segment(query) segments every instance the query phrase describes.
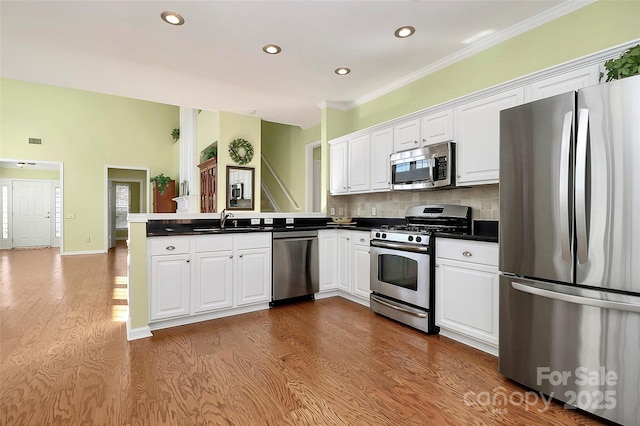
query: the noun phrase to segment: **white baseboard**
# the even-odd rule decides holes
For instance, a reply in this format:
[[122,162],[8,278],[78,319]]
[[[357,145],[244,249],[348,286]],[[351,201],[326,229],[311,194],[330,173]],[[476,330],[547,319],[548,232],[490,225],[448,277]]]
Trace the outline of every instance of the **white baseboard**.
[[76,251],[70,252],[66,251],[59,254],[64,255],[70,255],[68,256],[74,255],[78,255],[97,254],[103,254],[107,253],[103,250],[90,250],[86,251]]
[[319,292],[314,295],[314,299],[317,300],[334,297],[339,296],[339,294],[337,290],[331,290],[327,291]]
[[339,296],[356,303],[360,304],[369,308],[370,306],[370,299],[368,298],[363,298],[341,290],[339,290],[338,293]]
[[142,327],[134,329],[131,329],[130,322],[128,318],[126,323],[127,335],[127,340],[129,341],[136,340],[149,337],[153,337],[152,336],[151,330],[149,326]]
[[270,308],[269,303],[261,303],[257,304],[232,308],[231,308],[213,312],[170,319],[150,323],[148,328],[152,331],[179,326],[216,319],[268,309]]
[[441,328],[439,334],[462,343],[480,350],[495,356],[498,356],[498,347],[478,340],[457,332],[443,328]]

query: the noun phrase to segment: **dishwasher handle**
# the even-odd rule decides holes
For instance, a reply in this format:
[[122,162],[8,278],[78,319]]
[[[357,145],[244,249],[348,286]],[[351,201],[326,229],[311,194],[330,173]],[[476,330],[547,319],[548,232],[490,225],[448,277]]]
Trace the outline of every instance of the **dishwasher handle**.
[[273,239],[276,240],[284,239],[288,240],[299,239],[304,239],[317,238],[318,234],[318,230],[302,230],[300,231],[291,231],[277,232],[273,232]]

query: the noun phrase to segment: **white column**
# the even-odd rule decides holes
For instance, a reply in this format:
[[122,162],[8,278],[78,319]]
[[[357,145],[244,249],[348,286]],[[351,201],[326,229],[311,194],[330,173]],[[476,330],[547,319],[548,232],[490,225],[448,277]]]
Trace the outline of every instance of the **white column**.
[[192,108],[180,107],[180,168],[179,172],[181,181],[176,183],[182,191],[182,183],[187,182],[187,186],[189,190],[188,194],[180,192],[180,196],[175,199],[178,213],[195,213],[199,212],[199,194],[194,193],[199,175],[197,166],[198,162],[197,154],[197,110]]

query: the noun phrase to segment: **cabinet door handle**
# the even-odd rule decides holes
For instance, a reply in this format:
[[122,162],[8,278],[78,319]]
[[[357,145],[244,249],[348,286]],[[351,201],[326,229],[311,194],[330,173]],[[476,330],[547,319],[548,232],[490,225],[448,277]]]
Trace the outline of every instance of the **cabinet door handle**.
[[463,254],[463,256],[467,257],[471,257],[472,255],[472,253],[468,251],[465,251],[461,254]]
[[441,266],[439,264],[435,264],[436,269],[437,268]]
[[230,255],[229,258],[232,259],[233,257],[233,255]]
[[244,256],[241,254],[238,256],[241,258]]
[[190,259],[187,259],[186,262],[189,263],[190,263]]
[[365,242],[365,239],[364,238],[360,238],[360,242]]
[[175,250],[175,246],[171,245],[169,246],[168,247],[167,245],[166,250],[171,251]]
[[419,142],[416,140],[413,142],[416,144]]

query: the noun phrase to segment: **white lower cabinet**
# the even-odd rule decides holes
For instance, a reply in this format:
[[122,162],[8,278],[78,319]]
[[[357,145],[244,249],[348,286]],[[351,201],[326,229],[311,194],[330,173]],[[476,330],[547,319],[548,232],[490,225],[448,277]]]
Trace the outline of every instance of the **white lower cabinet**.
[[370,248],[369,246],[370,238],[368,233],[353,233],[351,240],[351,275],[352,293],[368,300],[370,295]]
[[151,280],[152,280],[150,301],[151,307],[150,315],[152,320],[158,320],[188,315],[190,311],[189,303],[190,275],[190,271],[191,267],[189,254],[178,254],[176,255],[157,255],[151,257]]
[[237,283],[236,281],[237,294],[236,305],[238,306],[262,302],[269,302],[271,299],[271,247],[250,249],[246,248],[237,250]]
[[370,232],[347,230],[322,230],[318,232],[319,246],[320,293],[330,291],[339,290],[339,294],[349,299],[368,306],[370,290],[370,254],[369,250],[370,238]]
[[149,299],[150,303],[150,322],[154,322],[205,314],[263,302],[268,303],[271,299],[271,233],[246,233],[248,234],[199,236],[189,237],[162,237],[149,239],[150,271]]
[[498,347],[498,310],[499,306],[498,265],[498,247],[496,243],[438,238],[436,245],[436,323],[441,329],[441,334],[496,355]]
[[351,233],[346,231],[337,231],[337,248],[336,252],[337,256],[337,285],[338,289],[351,293],[350,273],[351,265],[351,249],[350,247]]
[[318,230],[318,237],[319,263],[319,292],[334,290],[337,288],[337,230]]

